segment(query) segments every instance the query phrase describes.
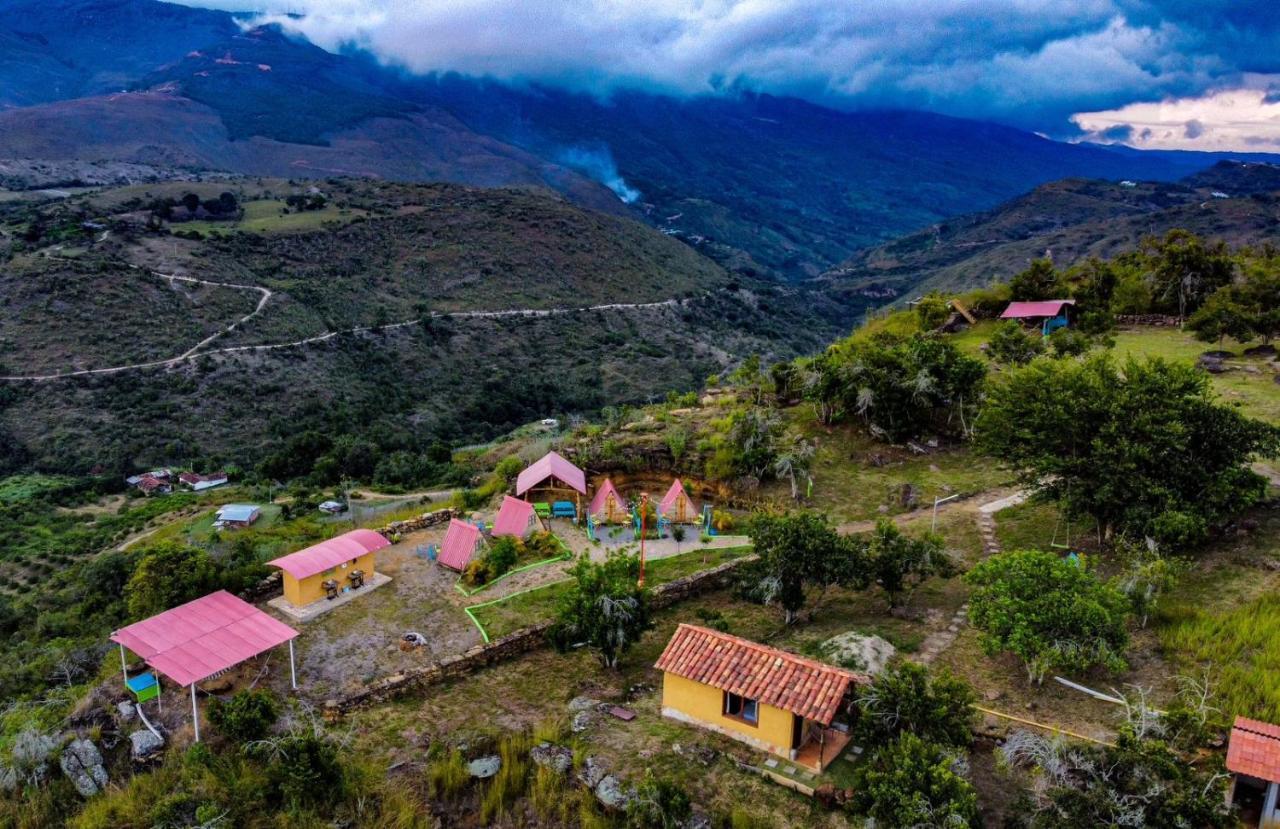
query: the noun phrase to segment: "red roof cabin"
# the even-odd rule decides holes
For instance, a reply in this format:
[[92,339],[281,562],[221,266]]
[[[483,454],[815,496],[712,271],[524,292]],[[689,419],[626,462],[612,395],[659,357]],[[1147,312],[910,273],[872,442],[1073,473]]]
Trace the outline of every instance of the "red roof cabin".
[[537,515],[531,502],[504,495],[502,504],[494,522],[491,535],[494,537],[511,536],[523,539],[528,537],[530,533],[544,529],[541,520]]
[[1012,301],[1001,315],[1000,319],[1011,319],[1039,327],[1043,335],[1047,336],[1059,328],[1068,327],[1075,303],[1074,299],[1056,299],[1040,301]]
[[836,722],[853,705],[851,690],[870,681],[867,676],[714,630],[681,623],[654,667],[663,672],[662,715],[714,731],[819,772],[836,759],[851,740],[847,726]]
[[1228,799],[1238,807],[1242,826],[1265,827],[1280,826],[1280,741],[1280,726],[1236,716],[1229,739],[1226,767],[1233,776]]
[[625,501],[610,479],[606,479],[597,491],[590,504],[588,513],[597,524],[613,524],[626,523],[630,521],[630,512]]
[[438,559],[440,565],[459,572],[463,571],[471,561],[485,546],[484,536],[476,525],[455,518],[451,520]]
[[[158,687],[153,675],[146,674],[130,679],[125,649],[140,657],[147,665],[179,686],[189,686],[196,742],[200,739],[197,688],[198,683],[287,642],[292,688],[297,688],[293,643],[298,631],[226,591],[218,591],[115,631],[109,638],[119,645],[125,685],[131,690]],[[139,680],[153,680],[144,686]]]
[[527,501],[553,501],[562,499],[570,493],[576,508],[581,509],[581,497],[587,493],[585,473],[580,469],[557,453],[552,450],[528,467],[519,474],[516,485],[516,495]]
[[699,522],[699,513],[683,487],[682,483],[679,478],[675,479],[659,504],[658,514],[673,524],[695,524]]

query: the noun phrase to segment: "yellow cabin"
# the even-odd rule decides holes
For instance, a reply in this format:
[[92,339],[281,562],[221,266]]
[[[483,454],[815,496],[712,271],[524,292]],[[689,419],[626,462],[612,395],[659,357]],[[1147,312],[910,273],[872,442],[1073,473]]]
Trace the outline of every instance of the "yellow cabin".
[[681,624],[655,666],[663,672],[662,715],[717,732],[819,772],[842,752],[850,740],[847,730],[832,726],[837,716],[849,708],[848,693],[853,686],[870,682],[866,676],[703,627]]
[[267,563],[282,570],[284,598],[297,609],[323,599],[332,599],[350,590],[358,589],[371,582],[375,574],[376,552],[391,543],[383,536],[373,530],[357,529]]

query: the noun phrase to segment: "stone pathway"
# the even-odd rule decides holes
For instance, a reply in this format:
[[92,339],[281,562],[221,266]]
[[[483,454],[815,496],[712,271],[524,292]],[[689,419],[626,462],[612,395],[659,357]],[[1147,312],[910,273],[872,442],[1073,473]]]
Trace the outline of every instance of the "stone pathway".
[[[910,657],[919,664],[929,665],[942,653],[950,647],[967,621],[968,602],[959,607],[946,628],[927,635],[918,652]],[[996,533],[995,513],[1003,509],[1022,503],[1027,497],[1025,492],[1017,492],[1012,495],[979,506],[976,512],[977,521],[982,540],[984,558],[1002,552]]]

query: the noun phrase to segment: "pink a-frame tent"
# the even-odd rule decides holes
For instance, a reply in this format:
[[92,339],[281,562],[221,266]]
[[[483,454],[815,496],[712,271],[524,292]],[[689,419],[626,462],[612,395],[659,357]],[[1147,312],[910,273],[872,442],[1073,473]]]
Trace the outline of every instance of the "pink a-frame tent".
[[180,686],[190,686],[195,736],[199,742],[199,722],[196,694],[197,683],[281,644],[289,643],[291,686],[297,688],[293,641],[299,632],[248,603],[225,591],[218,591],[115,631],[109,638],[120,646],[122,669],[128,682],[125,648],[140,656],[145,663]]

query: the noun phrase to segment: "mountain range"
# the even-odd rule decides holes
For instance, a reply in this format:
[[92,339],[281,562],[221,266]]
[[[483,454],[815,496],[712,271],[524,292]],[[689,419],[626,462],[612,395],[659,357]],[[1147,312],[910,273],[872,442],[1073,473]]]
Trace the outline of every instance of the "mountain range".
[[146,0],[15,0],[0,27],[0,159],[92,160],[273,176],[324,178],[341,175],[490,186],[550,187],[585,207],[635,217],[688,242],[735,272],[793,279],[817,276],[861,250],[954,216],[988,209],[1046,182],[1068,177],[1173,181],[1212,163],[1200,154],[1144,154],[1056,142],[1017,129],[920,112],[832,110],[796,99],[746,93],[678,98],[625,89],[605,98],[540,85],[503,83],[448,74],[416,76],[383,66],[364,53],[333,54],[273,27],[254,27],[230,14]]

